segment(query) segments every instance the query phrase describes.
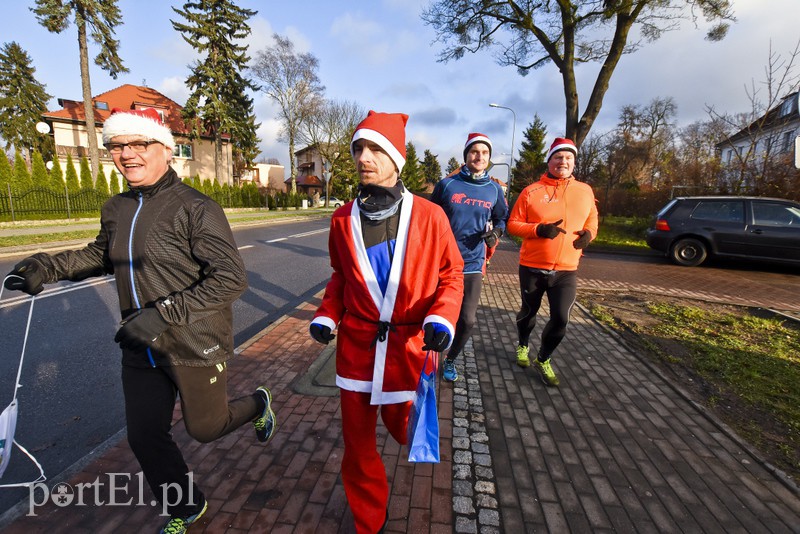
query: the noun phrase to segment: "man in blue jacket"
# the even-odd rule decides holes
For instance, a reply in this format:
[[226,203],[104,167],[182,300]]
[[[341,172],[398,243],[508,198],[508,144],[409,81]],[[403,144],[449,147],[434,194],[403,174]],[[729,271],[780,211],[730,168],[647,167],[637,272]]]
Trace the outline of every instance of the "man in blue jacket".
[[490,139],[482,133],[470,133],[464,146],[464,164],[458,173],[437,183],[430,200],[442,207],[447,215],[464,262],[464,295],[453,341],[443,364],[443,378],[447,381],[455,381],[459,377],[454,362],[468,340],[476,321],[476,313],[481,291],[487,249],[496,245],[505,228],[508,211],[502,188],[488,175],[492,146]]

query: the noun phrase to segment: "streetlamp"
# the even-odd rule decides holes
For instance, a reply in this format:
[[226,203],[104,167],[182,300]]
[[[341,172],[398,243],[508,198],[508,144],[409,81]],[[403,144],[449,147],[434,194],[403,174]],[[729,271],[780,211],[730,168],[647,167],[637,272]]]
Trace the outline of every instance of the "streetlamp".
[[516,126],[516,113],[511,108],[494,103],[490,103],[489,106],[494,108],[498,108],[505,109],[511,111],[513,116],[512,131],[510,162],[508,184],[507,197],[510,198],[511,194],[511,188],[512,176],[511,169],[513,169],[514,163],[514,158],[513,154],[514,150],[514,138]]

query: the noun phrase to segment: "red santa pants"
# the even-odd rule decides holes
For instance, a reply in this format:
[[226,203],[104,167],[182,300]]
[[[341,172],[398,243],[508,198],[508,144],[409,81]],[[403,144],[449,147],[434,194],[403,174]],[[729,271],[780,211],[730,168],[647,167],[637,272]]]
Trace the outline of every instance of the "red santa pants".
[[406,431],[411,402],[378,406],[370,404],[370,394],[349,391],[340,388],[343,431],[345,448],[342,463],[342,477],[346,495],[353,515],[357,534],[374,534],[382,527],[386,519],[389,491],[385,468],[377,448],[376,429],[379,407],[382,421],[396,441],[402,445],[407,441]]

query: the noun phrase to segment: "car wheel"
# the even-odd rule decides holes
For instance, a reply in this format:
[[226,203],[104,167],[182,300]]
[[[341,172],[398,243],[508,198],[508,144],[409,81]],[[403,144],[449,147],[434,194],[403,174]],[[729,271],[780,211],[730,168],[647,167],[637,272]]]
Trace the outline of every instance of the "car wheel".
[[670,251],[670,257],[673,262],[682,266],[695,266],[699,265],[706,259],[708,254],[706,245],[699,240],[692,238],[683,238],[673,244]]

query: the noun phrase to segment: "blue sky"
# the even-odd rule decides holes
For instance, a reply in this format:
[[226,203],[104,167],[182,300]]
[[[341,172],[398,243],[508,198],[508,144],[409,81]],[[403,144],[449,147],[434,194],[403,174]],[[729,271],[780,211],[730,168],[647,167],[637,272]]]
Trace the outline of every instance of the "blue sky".
[[[549,139],[564,133],[563,90],[556,68],[550,64],[522,78],[513,68],[497,66],[489,52],[469,55],[457,62],[439,63],[435,60],[442,46],[434,41],[433,29],[421,22],[420,13],[427,0],[352,0],[346,3],[327,0],[297,0],[290,2],[239,0],[241,6],[259,11],[251,21],[250,55],[270,45],[273,32],[291,37],[298,51],[313,53],[320,61],[319,74],[328,98],[353,100],[366,109],[410,114],[407,134],[421,156],[426,148],[438,155],[443,167],[452,155],[459,160],[468,132],[485,132],[494,141],[494,161],[506,161],[511,148],[512,113],[488,107],[493,102],[512,108],[516,114],[515,152],[519,150],[523,131],[537,113],[548,126]],[[799,38],[800,2],[796,0],[733,0],[737,21],[723,42],[705,42],[703,21],[696,26],[688,22],[632,55],[622,57],[593,132],[607,131],[615,125],[621,107],[630,104],[646,105],[655,97],[673,97],[677,104],[679,126],[707,118],[705,107],[712,104],[718,111],[745,112],[750,105],[745,88],[763,80],[770,49],[788,59]],[[178,17],[164,0],[119,0],[124,22],[117,30],[123,61],[131,71],[115,80],[92,64],[91,78],[94,95],[125,83],[149,85],[182,104],[188,95],[184,82],[195,54],[168,22]],[[54,98],[49,109],[57,109],[57,98],[82,100],[75,26],[58,35],[47,32],[28,9],[34,1],[4,2],[0,28],[0,42],[16,41],[31,56],[37,78]],[[277,109],[260,93],[255,98],[262,157],[276,158],[288,168],[288,147],[275,139],[278,130]],[[585,104],[597,67],[588,66],[577,69],[581,105]],[[90,45],[91,59],[97,54],[97,47]],[[504,179],[502,166],[496,173]]]

